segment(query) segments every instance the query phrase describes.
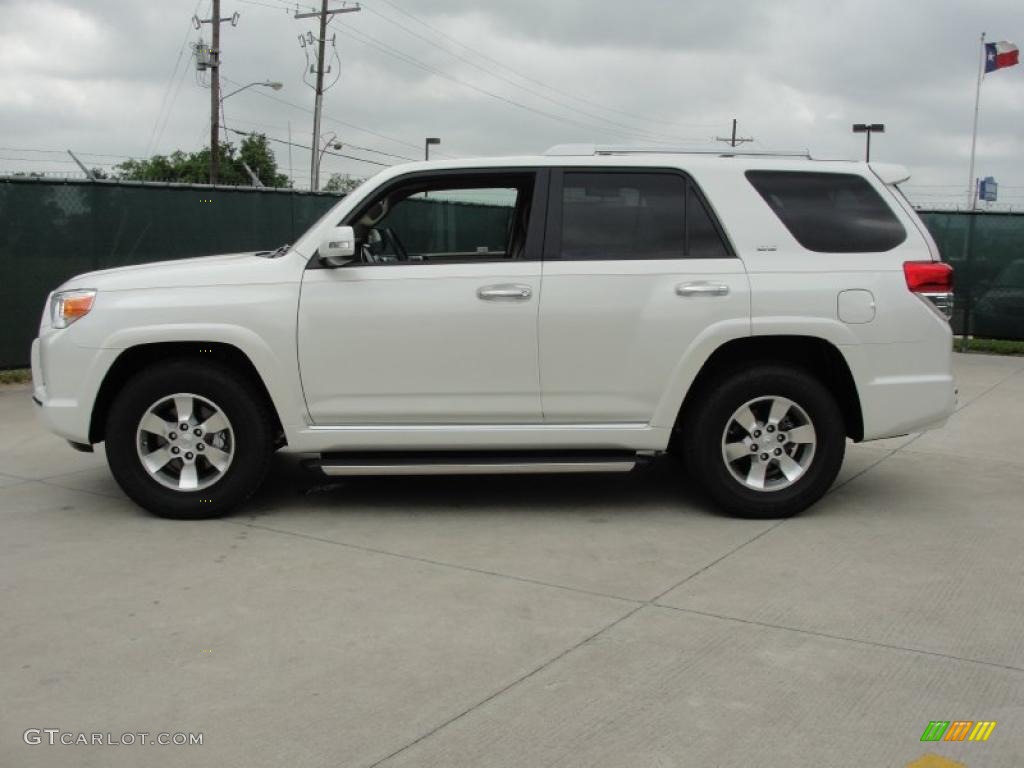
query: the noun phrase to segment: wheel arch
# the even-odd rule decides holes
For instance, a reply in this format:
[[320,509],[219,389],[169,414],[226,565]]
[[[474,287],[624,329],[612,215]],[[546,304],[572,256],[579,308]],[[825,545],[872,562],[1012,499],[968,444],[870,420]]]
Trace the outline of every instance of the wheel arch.
[[109,411],[117,395],[132,376],[153,364],[173,359],[193,359],[198,363],[214,361],[227,367],[251,386],[264,401],[273,419],[276,437],[275,448],[285,444],[284,432],[278,410],[261,375],[247,354],[236,346],[223,342],[177,341],[138,344],[124,349],[112,363],[101,383],[91,413],[89,429],[89,443],[102,442],[105,438],[104,431]]
[[685,421],[688,410],[699,405],[701,392],[718,378],[732,370],[749,367],[760,362],[789,365],[803,369],[820,380],[834,395],[844,418],[847,436],[856,441],[862,440],[864,433],[863,415],[859,394],[849,364],[840,349],[829,341],[819,337],[795,335],[767,335],[735,338],[718,346],[705,361],[686,392],[676,416],[674,431]]

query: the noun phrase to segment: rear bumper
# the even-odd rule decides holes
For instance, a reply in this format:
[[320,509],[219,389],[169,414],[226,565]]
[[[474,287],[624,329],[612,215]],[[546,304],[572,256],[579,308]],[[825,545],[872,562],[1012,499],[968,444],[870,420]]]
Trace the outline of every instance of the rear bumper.
[[867,441],[919,432],[942,427],[955,410],[957,397],[956,385],[952,372],[952,345],[941,338],[927,343],[869,344],[860,348],[864,355],[863,364],[855,375],[860,396],[864,430],[863,439]]
[[885,377],[875,380],[862,391],[861,396],[864,419],[864,440],[874,440],[943,427],[956,408],[956,387],[952,376],[935,375],[910,377]]

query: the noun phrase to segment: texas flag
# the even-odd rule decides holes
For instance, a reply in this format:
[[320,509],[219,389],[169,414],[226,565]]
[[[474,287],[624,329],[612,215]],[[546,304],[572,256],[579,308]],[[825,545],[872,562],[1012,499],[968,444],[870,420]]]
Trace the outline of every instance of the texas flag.
[[985,44],[985,71],[986,73],[1018,64],[1019,51],[1017,46],[1009,42],[1001,41],[1002,42],[988,43]]

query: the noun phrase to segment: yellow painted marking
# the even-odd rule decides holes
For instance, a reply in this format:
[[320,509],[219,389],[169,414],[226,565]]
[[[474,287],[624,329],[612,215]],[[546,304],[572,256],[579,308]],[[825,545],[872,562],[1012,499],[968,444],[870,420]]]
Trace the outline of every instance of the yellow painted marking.
[[965,764],[947,759],[938,755],[932,754],[928,754],[916,760],[906,764],[906,768],[968,768]]

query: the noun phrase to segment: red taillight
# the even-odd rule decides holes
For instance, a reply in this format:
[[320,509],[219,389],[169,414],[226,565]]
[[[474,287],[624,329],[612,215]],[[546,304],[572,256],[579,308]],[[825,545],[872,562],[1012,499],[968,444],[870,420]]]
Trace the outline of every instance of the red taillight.
[[953,268],[948,264],[942,262],[926,261],[912,261],[904,263],[903,267],[907,286],[911,292],[924,294],[945,293],[953,292]]

